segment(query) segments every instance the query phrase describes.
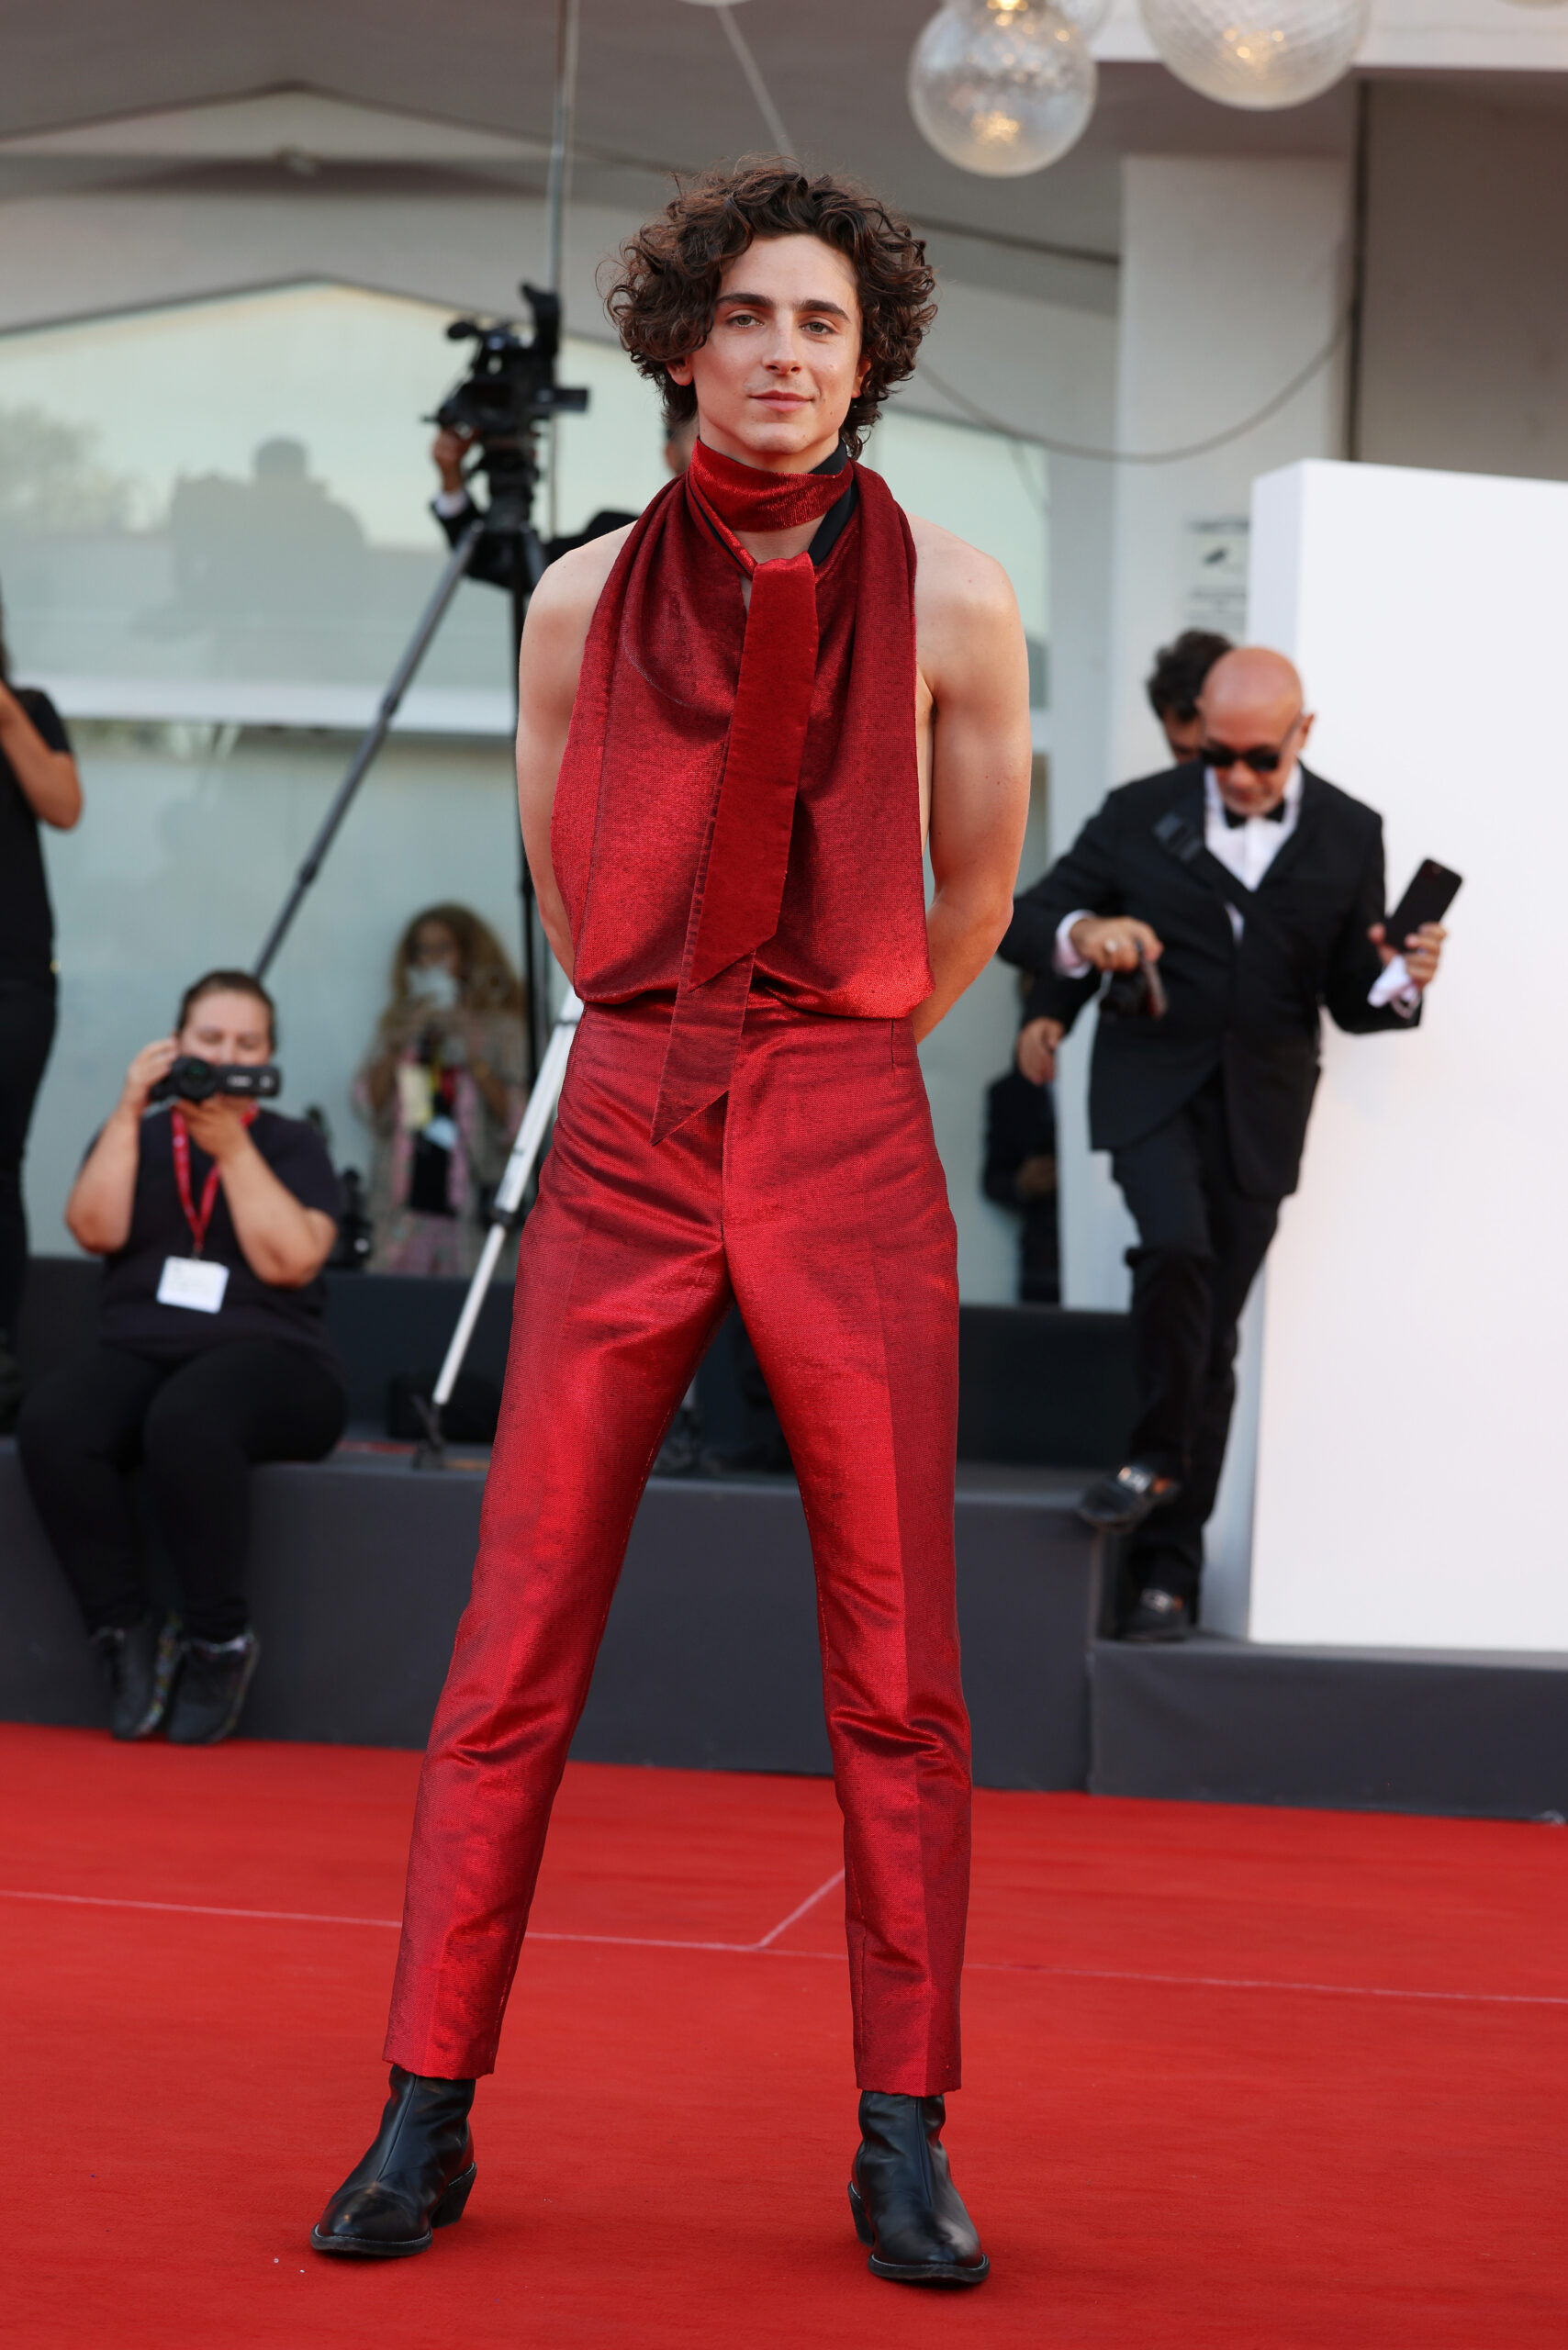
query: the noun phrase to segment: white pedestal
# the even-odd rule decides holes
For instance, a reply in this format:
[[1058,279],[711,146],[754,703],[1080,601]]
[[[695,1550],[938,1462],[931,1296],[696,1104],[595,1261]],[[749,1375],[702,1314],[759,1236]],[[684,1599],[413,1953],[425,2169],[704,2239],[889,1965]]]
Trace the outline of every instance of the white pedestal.
[[1391,900],[1428,854],[1464,873],[1444,968],[1416,1035],[1350,1038],[1329,1030],[1300,1192],[1287,1206],[1269,1266],[1251,1583],[1251,1635],[1271,1642],[1568,1651],[1568,1537],[1553,1487],[1564,1458],[1568,1046],[1564,1040],[1568,790],[1563,680],[1568,636],[1568,485],[1312,462],[1265,476],[1254,487],[1250,635],[1293,655],[1320,716],[1308,763],[1385,815]]

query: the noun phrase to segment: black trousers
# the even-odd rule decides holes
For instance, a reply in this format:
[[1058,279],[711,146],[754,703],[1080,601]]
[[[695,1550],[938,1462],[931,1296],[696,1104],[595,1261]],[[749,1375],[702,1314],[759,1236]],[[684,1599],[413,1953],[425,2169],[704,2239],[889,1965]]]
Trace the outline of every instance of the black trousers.
[[26,1400],[17,1432],[20,1459],[31,1495],[90,1630],[135,1623],[148,1611],[129,1474],[141,1464],[174,1573],[185,1628],[203,1640],[228,1640],[245,1629],[250,1468],[256,1461],[321,1459],[336,1443],[346,1419],[346,1398],[335,1376],[305,1350],[277,1340],[247,1338],[219,1344],[177,1361],[155,1360],[108,1346],[39,1382]]
[[1113,1156],[1113,1172],[1138,1227],[1140,1246],[1127,1255],[1134,1274],[1132,1309],[1138,1415],[1127,1455],[1182,1480],[1182,1494],[1147,1518],[1130,1546],[1129,1578],[1134,1586],[1154,1584],[1195,1603],[1203,1563],[1203,1528],[1214,1508],[1235,1399],[1235,1360],[1239,1316],[1277,1226],[1280,1202],[1248,1198],[1238,1186],[1226,1134],[1222,1080],[1217,1074],[1164,1126]]
[[28,1126],[52,1042],[56,1018],[56,994],[52,978],[45,972],[35,979],[0,977],[0,1346],[14,1346],[27,1262],[28,1238],[22,1192],[22,1168]]

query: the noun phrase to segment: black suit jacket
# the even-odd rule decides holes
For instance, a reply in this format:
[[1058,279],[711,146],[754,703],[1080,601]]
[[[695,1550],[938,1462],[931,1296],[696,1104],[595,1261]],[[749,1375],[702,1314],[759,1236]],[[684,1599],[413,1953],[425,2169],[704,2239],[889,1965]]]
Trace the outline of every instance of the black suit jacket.
[[1218,1070],[1222,1072],[1232,1154],[1241,1190],[1257,1198],[1280,1198],[1294,1190],[1317,1073],[1321,1007],[1351,1034],[1412,1026],[1392,1007],[1375,1010],[1365,1000],[1383,966],[1365,933],[1385,914],[1382,820],[1375,811],[1305,769],[1298,820],[1249,905],[1239,945],[1217,886],[1159,839],[1154,827],[1173,811],[1200,843],[1204,826],[1204,768],[1193,763],[1127,784],[1112,792],[1069,852],[1018,901],[1000,954],[1037,977],[1024,1016],[1051,1015],[1069,1027],[1100,986],[1100,974],[1067,980],[1052,968],[1057,926],[1073,910],[1138,917],[1150,924],[1165,946],[1159,968],[1170,1002],[1164,1019],[1102,1017],[1092,1057],[1090,1099],[1092,1147],[1111,1151],[1138,1140],[1166,1122]]

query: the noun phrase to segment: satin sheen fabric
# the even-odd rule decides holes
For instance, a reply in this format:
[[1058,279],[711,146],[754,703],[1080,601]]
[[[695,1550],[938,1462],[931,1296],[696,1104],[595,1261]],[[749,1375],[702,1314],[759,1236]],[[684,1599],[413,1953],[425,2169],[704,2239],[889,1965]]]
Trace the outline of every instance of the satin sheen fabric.
[[[802,1009],[857,1018],[902,1018],[929,993],[914,712],[913,547],[904,518],[878,475],[856,466],[857,510],[823,564],[813,571],[817,643],[777,927],[758,947],[700,979],[694,959],[704,881],[737,722],[767,746],[767,718],[738,701],[747,624],[741,570],[684,480],[668,485],[634,526],[604,588],[589,632],[553,812],[552,855],[575,942],[574,982],[586,1003],[622,1002],[653,991],[679,993],[669,1068],[655,1105],[660,1136],[722,1093],[752,984]],[[779,696],[772,726],[793,738],[798,712]],[[781,565],[796,599],[806,583],[796,566]]]
[[742,1309],[795,1461],[813,1548],[828,1729],[845,1829],[846,1902],[857,2077],[862,2088],[924,2096],[958,2085],[958,1993],[969,1886],[969,1728],[959,1681],[953,1543],[958,1309],[955,1234],[908,1020],[835,1018],[752,997],[726,1094],[655,1146],[649,1125],[671,1017],[667,999],[588,1008],[575,1045],[537,1204],[523,1228],[503,1412],[486,1492],[475,1577],[421,1776],[386,2056],[409,2071],[461,2078],[489,2072],[529,1912],[552,1803],[584,1701],[637,1504],[670,1417],[733,1295]]

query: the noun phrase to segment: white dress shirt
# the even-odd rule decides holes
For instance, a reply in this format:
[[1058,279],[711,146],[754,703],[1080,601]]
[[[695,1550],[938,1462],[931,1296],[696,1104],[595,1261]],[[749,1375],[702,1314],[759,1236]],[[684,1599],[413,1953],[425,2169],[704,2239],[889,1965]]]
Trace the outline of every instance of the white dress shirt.
[[[1229,823],[1213,769],[1204,768],[1204,846],[1249,891],[1256,891],[1278,853],[1298,826],[1303,790],[1303,773],[1298,762],[1294,766],[1282,793],[1283,812],[1278,819],[1265,815],[1250,816],[1239,823]],[[1402,957],[1394,957],[1370,991],[1369,1002],[1377,1005],[1392,1002],[1402,1016],[1410,1017],[1419,1003],[1420,990],[1410,979]],[[1087,975],[1092,967],[1076,954],[1070,936],[1074,925],[1089,914],[1081,908],[1067,914],[1057,930],[1053,958],[1055,969],[1063,977],[1077,979]],[[1243,914],[1227,901],[1226,909],[1238,944],[1245,929]]]

